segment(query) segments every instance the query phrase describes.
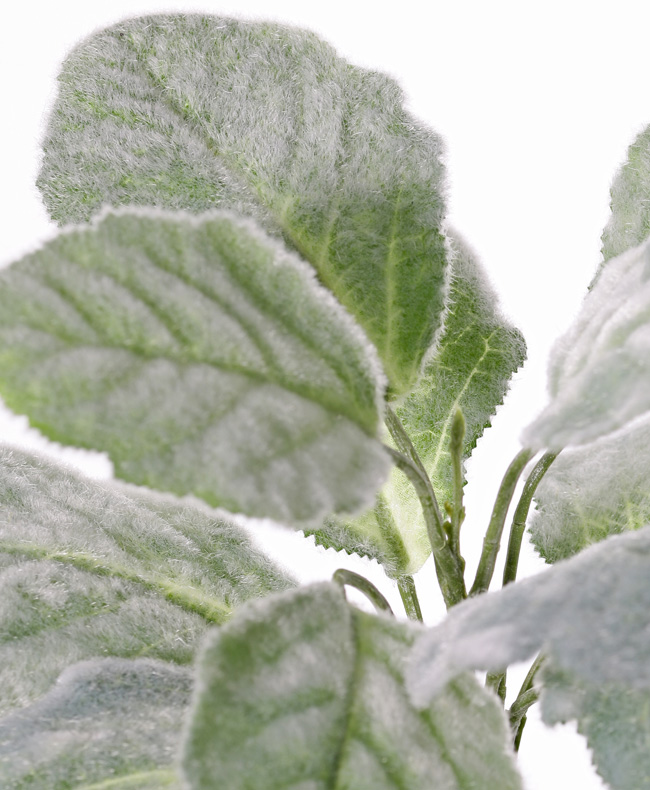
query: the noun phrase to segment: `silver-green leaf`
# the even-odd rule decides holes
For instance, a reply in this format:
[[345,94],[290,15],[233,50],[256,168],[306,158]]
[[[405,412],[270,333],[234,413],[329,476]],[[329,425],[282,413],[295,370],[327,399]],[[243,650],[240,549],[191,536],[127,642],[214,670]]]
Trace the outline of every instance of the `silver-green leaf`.
[[72,228],[0,274],[0,392],[12,410],[29,415],[32,423],[56,441],[108,451],[119,478],[179,494],[193,493],[215,506],[296,525],[318,521],[331,512],[355,512],[371,501],[388,472],[388,457],[375,437],[382,407],[383,379],[374,351],[355,323],[327,290],[316,282],[313,269],[247,220],[220,211],[199,217],[153,209],[125,209],[104,215],[92,224]]
[[650,241],[607,262],[585,300],[578,316],[566,334],[556,343],[550,361],[549,376],[550,404],[524,433],[523,444],[532,447],[546,447],[556,450],[568,445],[583,445],[614,432],[650,411]]
[[[453,501],[453,476],[450,455],[450,429],[456,410],[460,407],[465,418],[466,430],[462,453],[464,461],[468,459],[499,405],[503,402],[511,376],[524,363],[526,347],[523,337],[500,313],[496,297],[475,254],[457,233],[450,233],[452,276],[449,306],[443,333],[436,351],[426,363],[423,374],[411,394],[395,410],[421,458],[441,505]],[[388,481],[379,494],[374,508],[354,520],[329,519],[316,534],[317,540],[328,546],[355,551],[377,558],[391,575],[398,576],[417,572],[431,552],[420,504],[411,484],[401,472],[393,467]]]
[[648,198],[650,197],[650,125],[642,131],[628,149],[626,161],[617,174],[610,191],[611,199],[611,216],[602,235],[602,250],[605,262],[646,240],[650,234],[650,215]]
[[148,659],[129,660],[110,658],[78,663],[64,671],[52,690],[33,704],[0,720],[0,785],[7,790],[51,790],[58,788],[129,790],[182,790],[175,764],[184,719],[193,686],[191,669]]
[[87,480],[66,468],[19,451],[0,448],[0,714],[26,705],[46,692],[63,669],[76,662],[95,657],[151,657],[183,665],[192,661],[197,643],[208,624],[225,622],[235,607],[246,600],[291,587],[292,583],[252,546],[243,529],[219,519],[208,511],[165,497],[117,485]]
[[467,790],[481,786],[482,790],[503,790],[522,787],[507,745],[507,723],[495,700],[468,675],[447,686],[435,704],[420,712],[411,707],[403,683],[403,661],[415,635],[413,628],[387,618],[368,615],[350,607],[337,586],[321,584],[269,599],[241,609],[235,618],[208,638],[199,665],[197,687],[184,750],[183,767],[190,790],[288,790],[342,790],[349,787],[358,790]]
[[480,596],[460,604],[451,611],[443,624],[421,636],[414,650],[407,678],[412,697],[419,704],[426,705],[450,678],[467,669],[502,670],[511,663],[525,660],[541,649],[561,671],[573,673],[579,682],[594,686],[611,683],[620,683],[645,692],[650,688],[650,630],[647,623],[650,606],[650,526],[639,531],[611,537],[538,575],[510,585],[498,592]]
[[38,182],[52,216],[60,223],[86,221],[103,205],[139,204],[200,212],[220,206],[254,217],[269,231],[280,236],[315,267],[321,280],[356,317],[378,349],[393,391],[408,392],[440,325],[447,288],[445,242],[440,227],[443,216],[441,142],[404,110],[402,92],[391,78],[350,65],[313,34],[293,28],[200,15],[161,15],[126,20],[89,38],[68,55],[59,78],[59,90],[44,143],[44,160]]
[[638,529],[650,523],[650,424],[647,421],[583,447],[571,448],[563,451],[542,479],[535,496],[537,507],[530,520],[530,531],[533,542],[543,558],[551,563],[571,556],[611,535]]

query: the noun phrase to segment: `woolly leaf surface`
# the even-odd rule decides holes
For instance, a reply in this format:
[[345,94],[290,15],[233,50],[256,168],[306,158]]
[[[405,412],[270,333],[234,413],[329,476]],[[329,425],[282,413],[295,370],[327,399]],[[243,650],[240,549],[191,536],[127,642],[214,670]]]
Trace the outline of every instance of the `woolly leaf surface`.
[[650,409],[650,241],[609,261],[601,271],[572,326],[556,344],[552,352],[549,367],[550,404],[526,430],[523,441],[526,446],[559,449],[567,445],[584,445],[621,428],[631,421],[648,413]]
[[580,681],[572,674],[547,665],[544,669],[542,704],[543,719],[549,725],[574,720],[578,721],[578,731],[586,737],[594,765],[600,775],[612,790],[641,790],[650,784],[650,689],[640,690],[621,683],[591,684]]
[[480,596],[455,606],[443,624],[426,632],[415,646],[407,675],[410,692],[417,704],[426,705],[450,678],[467,669],[501,670],[513,662],[522,661],[541,650],[560,670],[573,673],[578,681],[596,687],[600,684],[621,683],[646,693],[650,688],[650,630],[647,623],[650,606],[650,526],[638,531],[612,537],[538,575],[510,585],[498,592]]
[[650,425],[647,421],[588,445],[563,451],[542,479],[535,496],[537,507],[531,518],[530,529],[532,539],[539,552],[547,562],[555,562],[578,553],[588,546],[614,534],[636,530],[650,523],[650,481],[648,475],[650,460]]
[[56,441],[108,451],[118,476],[131,482],[180,494],[194,493],[212,505],[292,524],[313,521],[335,511],[354,512],[371,500],[388,471],[388,459],[376,438],[381,392],[381,373],[372,348],[356,325],[327,290],[318,285],[311,268],[247,220],[218,212],[199,217],[157,210],[129,209],[107,214],[91,225],[72,228],[0,274],[0,390],[12,410],[28,414],[33,424]]
[[0,779],[5,790],[52,790],[58,788],[129,790],[182,790],[174,765],[184,716],[191,696],[192,674],[191,669],[148,659],[129,660],[109,658],[78,663],[63,672],[53,689],[33,704],[0,720]]
[[[467,425],[462,458],[468,459],[499,405],[503,402],[511,376],[524,363],[526,347],[522,335],[503,318],[498,309],[497,299],[485,277],[477,257],[455,232],[452,238],[452,276],[449,307],[443,334],[436,352],[426,364],[423,374],[412,392],[395,410],[413,443],[432,481],[439,502],[453,501],[453,474],[449,450],[451,424],[457,408],[462,410]],[[390,573],[397,576],[417,572],[430,554],[430,548],[420,504],[410,483],[401,472],[393,467],[388,481],[380,493],[373,509],[354,520],[329,519],[316,535],[319,541],[338,550],[354,546],[356,551],[378,558]]]
[[611,215],[602,235],[602,252],[606,261],[645,241],[650,233],[650,208],[648,200],[650,193],[650,125],[642,131],[628,149],[626,161],[616,175],[610,191]]
[[321,279],[357,318],[380,353],[392,388],[399,393],[409,390],[440,324],[446,290],[445,243],[439,228],[444,214],[440,139],[403,110],[401,90],[389,77],[351,66],[312,33],[267,23],[250,23],[209,16],[173,15],[135,18],[100,32],[80,44],[67,58],[59,78],[59,91],[44,143],[44,160],[38,182],[52,217],[60,223],[86,221],[103,205],[139,204],[201,212],[218,205],[253,217],[284,239],[314,265]]
[[199,663],[197,687],[183,757],[184,772],[192,790],[302,788],[312,790],[354,789],[359,790],[429,790],[520,788],[520,782],[507,747],[507,725],[497,703],[468,674],[451,683],[431,707],[419,713],[408,703],[403,680],[403,661],[414,636],[413,628],[387,618],[368,615],[348,606],[341,591],[333,585],[320,584],[271,598],[241,609],[230,623],[210,635]]
[[293,584],[253,547],[242,529],[216,518],[211,513],[160,495],[141,493],[129,488],[86,480],[64,467],[40,460],[19,450],[0,449],[0,675],[0,712],[23,706],[43,694],[66,667],[80,660],[101,656],[131,657],[148,656],[184,665],[192,660],[196,643],[208,624],[226,621],[234,607],[248,599],[286,588]]

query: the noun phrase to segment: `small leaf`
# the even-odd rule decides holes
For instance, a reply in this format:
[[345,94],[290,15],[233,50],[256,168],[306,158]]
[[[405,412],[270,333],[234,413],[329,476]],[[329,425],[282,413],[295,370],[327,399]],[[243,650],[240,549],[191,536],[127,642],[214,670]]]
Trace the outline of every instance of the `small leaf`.
[[[413,391],[395,409],[433,482],[440,505],[453,500],[453,480],[449,449],[451,428],[457,408],[462,409],[466,423],[463,458],[468,459],[499,405],[503,402],[512,374],[524,363],[526,348],[522,335],[500,314],[495,296],[475,255],[455,231],[451,236],[453,272],[449,307],[444,331],[437,350],[426,364],[424,372]],[[394,467],[372,510],[354,520],[329,519],[316,534],[318,541],[327,546],[355,551],[377,558],[392,576],[417,573],[431,552],[420,504],[410,482]]]
[[571,673],[559,671],[547,662],[544,668],[544,689],[542,699],[542,712],[544,721],[550,725],[575,719],[578,721],[578,731],[585,736],[597,771],[613,790],[639,790],[649,785],[650,773],[650,690],[640,690],[621,683],[591,684],[580,682]]
[[219,206],[256,218],[267,230],[282,237],[317,269],[320,278],[360,323],[378,349],[394,392],[409,391],[441,321],[447,286],[445,243],[440,227],[443,215],[441,145],[439,138],[404,111],[402,92],[389,77],[352,66],[311,33],[267,23],[252,23],[201,15],[161,15],[126,20],[83,41],[66,59],[59,80],[59,92],[44,143],[44,160],[38,183],[53,218],[60,223],[86,221],[106,203],[148,205],[199,212]]
[[416,644],[407,676],[410,692],[419,705],[426,705],[448,680],[467,669],[502,670],[513,662],[522,661],[541,650],[561,670],[573,673],[579,682],[594,686],[610,683],[622,683],[645,693],[650,687],[650,630],[647,623],[650,606],[650,526],[636,532],[612,537],[553,567],[541,574],[510,585],[498,592],[480,596],[460,604],[451,611],[442,625],[427,632]]
[[533,542],[544,559],[551,563],[571,556],[611,535],[639,529],[650,522],[650,481],[647,473],[650,463],[650,423],[646,422],[585,446],[564,450],[545,475],[536,492],[537,509],[531,518],[530,531]]
[[327,291],[317,284],[312,269],[245,220],[220,212],[197,218],[153,210],[134,209],[106,214],[92,225],[73,228],[0,274],[0,390],[13,411],[27,413],[33,424],[56,441],[108,451],[119,478],[179,494],[193,493],[215,506],[292,524],[319,520],[332,511],[355,512],[370,500],[388,472],[388,458],[375,437],[381,407],[382,379],[373,351],[356,325]]
[[99,656],[134,657],[144,655],[185,665],[192,660],[195,648],[208,623],[222,623],[240,602],[289,587],[292,583],[252,546],[243,530],[199,509],[162,496],[87,480],[65,468],[21,452],[0,447],[0,708],[0,712],[23,706],[47,691],[60,672],[76,661]]
[[349,607],[337,586],[321,584],[269,599],[241,610],[233,621],[209,637],[199,665],[199,693],[195,696],[182,764],[191,790],[212,790],[217,788],[263,790],[353,788],[357,790],[457,790],[480,786],[483,790],[521,788],[507,745],[507,725],[496,701],[469,676],[463,676],[445,689],[435,705],[420,713],[408,703],[403,684],[402,664],[415,632],[391,619],[368,615]]
[[602,253],[606,261],[645,241],[650,233],[650,214],[648,200],[650,196],[650,126],[647,126],[637,137],[628,149],[627,160],[617,174],[610,191],[611,199],[610,205],[612,213],[602,235]]
[[0,779],[4,788],[19,788],[23,790],[52,790],[56,788],[73,788],[124,790],[182,790],[175,768],[175,759],[184,716],[191,694],[192,672],[187,668],[148,659],[128,660],[111,658],[78,663],[64,671],[54,688],[35,703],[0,720]]
[[566,445],[582,445],[620,429],[633,420],[646,414],[650,409],[650,241],[609,261],[601,271],[572,326],[554,347],[549,365],[549,387],[552,401],[526,431],[522,440],[525,446],[560,449]]

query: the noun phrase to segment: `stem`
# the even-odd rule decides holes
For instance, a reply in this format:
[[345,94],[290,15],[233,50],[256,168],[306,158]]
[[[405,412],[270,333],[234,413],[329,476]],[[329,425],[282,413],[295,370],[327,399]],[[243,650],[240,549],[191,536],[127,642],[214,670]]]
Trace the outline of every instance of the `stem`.
[[463,446],[466,430],[465,420],[461,410],[457,408],[453,418],[451,428],[450,451],[453,474],[453,501],[450,516],[451,523],[449,534],[450,548],[464,567],[464,562],[460,553],[460,530],[465,517],[465,511],[463,505],[464,482],[462,465],[463,461]]
[[379,590],[366,578],[354,572],[344,569],[339,569],[334,572],[332,579],[343,588],[347,585],[351,586],[358,590],[366,596],[376,608],[378,612],[387,612],[394,616],[394,614],[389,603]]
[[426,526],[434,557],[437,575],[444,600],[448,609],[463,600],[466,596],[463,573],[457,558],[450,549],[440,513],[429,479],[419,466],[408,457],[386,445],[385,450],[390,454],[395,464],[409,479],[413,485],[421,504]]
[[405,611],[409,619],[414,621],[423,622],[420,605],[413,577],[409,575],[405,575],[397,580],[398,587]]
[[503,579],[504,586],[516,580],[519,558],[524,531],[531,503],[535,492],[544,475],[560,452],[546,452],[537,463],[527,479],[514,515],[510,533]]
[[493,576],[506,516],[520,475],[531,457],[532,451],[528,449],[522,449],[515,457],[506,471],[497,496],[488,528],[484,539],[482,552],[474,584],[470,592],[471,597],[487,591]]
[[539,690],[534,687],[534,681],[537,673],[545,660],[543,655],[539,654],[533,663],[521,687],[517,697],[513,703],[508,714],[514,740],[514,750],[518,751],[524,729],[527,719],[526,715],[528,710],[539,698]]

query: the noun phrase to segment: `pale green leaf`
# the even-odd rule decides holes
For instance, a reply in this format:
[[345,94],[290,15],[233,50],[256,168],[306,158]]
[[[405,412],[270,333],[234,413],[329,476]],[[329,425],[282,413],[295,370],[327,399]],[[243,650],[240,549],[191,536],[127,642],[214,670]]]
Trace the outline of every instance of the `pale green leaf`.
[[559,449],[565,446],[586,444],[621,428],[634,419],[647,414],[650,409],[650,241],[609,261],[601,271],[572,326],[554,347],[549,365],[549,386],[551,401],[544,411],[526,430],[522,441],[526,446]]
[[381,406],[382,378],[373,350],[359,329],[326,289],[317,284],[312,269],[250,222],[219,211],[199,217],[156,210],[132,209],[104,215],[91,225],[72,228],[0,274],[0,391],[12,410],[28,414],[33,424],[56,441],[108,451],[119,478],[179,494],[193,493],[213,505],[294,525],[317,520],[332,512],[354,512],[371,500],[388,472],[389,460],[375,437]]
[[578,682],[596,687],[601,684],[620,683],[646,693],[650,687],[650,630],[647,623],[650,606],[650,526],[639,531],[611,537],[538,575],[510,585],[498,592],[486,594],[462,603],[452,609],[444,623],[421,637],[415,647],[407,676],[410,692],[419,704],[426,705],[450,678],[467,669],[502,670],[511,663],[525,660],[539,650],[548,655],[559,669],[574,674]]
[[585,446],[565,450],[551,466],[536,491],[537,510],[532,515],[530,526],[531,537],[538,550],[547,562],[555,562],[578,553],[588,546],[612,535],[641,528],[650,522],[650,425],[647,421]]
[[[496,298],[475,255],[455,231],[451,236],[452,252],[452,278],[449,308],[442,337],[436,352],[429,360],[417,385],[405,400],[395,408],[431,479],[440,505],[453,500],[453,479],[449,448],[451,423],[458,407],[462,410],[467,425],[462,458],[468,459],[506,393],[510,377],[523,364],[526,349],[523,337],[499,312]],[[375,507],[355,520],[345,521],[329,519],[316,535],[319,542],[340,549],[353,550],[379,559],[391,575],[411,574],[418,571],[431,552],[420,504],[410,483],[401,472],[393,468],[387,483],[379,494]]]
[[196,644],[208,624],[226,621],[234,607],[248,599],[293,586],[250,542],[242,529],[217,518],[209,512],[166,497],[111,484],[90,481],[61,466],[38,459],[21,451],[0,449],[0,712],[24,706],[45,692],[63,669],[78,661],[99,656],[133,657],[146,656],[185,665],[192,660]]
[[429,790],[521,788],[507,745],[507,727],[502,711],[489,693],[484,692],[471,676],[463,676],[446,688],[433,706],[419,713],[409,704],[403,684],[403,661],[416,633],[411,627],[388,618],[367,615],[349,607],[338,586],[321,584],[269,599],[241,609],[231,622],[209,636],[199,666],[198,686],[185,745],[183,767],[191,790],[336,790]]
[[642,131],[628,149],[626,161],[617,174],[610,191],[611,201],[611,215],[602,235],[602,250],[605,261],[618,255],[646,240],[650,232],[650,125]]
[[641,790],[650,787],[650,689],[640,690],[621,683],[589,684],[579,681],[571,673],[559,671],[546,663],[543,672],[542,712],[544,721],[550,725],[576,719],[578,723],[578,731],[586,737],[596,769],[612,790]]
[[149,659],[127,660],[110,658],[79,663],[65,670],[52,690],[33,704],[0,720],[0,782],[4,790],[137,790],[182,790],[175,765],[184,716],[189,703],[192,686],[191,669]]
[[83,41],[66,59],[59,80],[59,90],[44,143],[44,160],[38,182],[52,216],[60,223],[85,221],[103,205],[140,204],[201,212],[219,205],[256,218],[269,231],[279,235],[315,267],[321,279],[360,322],[380,354],[392,388],[398,393],[410,390],[441,321],[446,287],[445,241],[440,229],[443,214],[441,140],[404,110],[401,90],[389,77],[350,65],[314,35],[298,29],[199,15],[160,15],[126,20]]

